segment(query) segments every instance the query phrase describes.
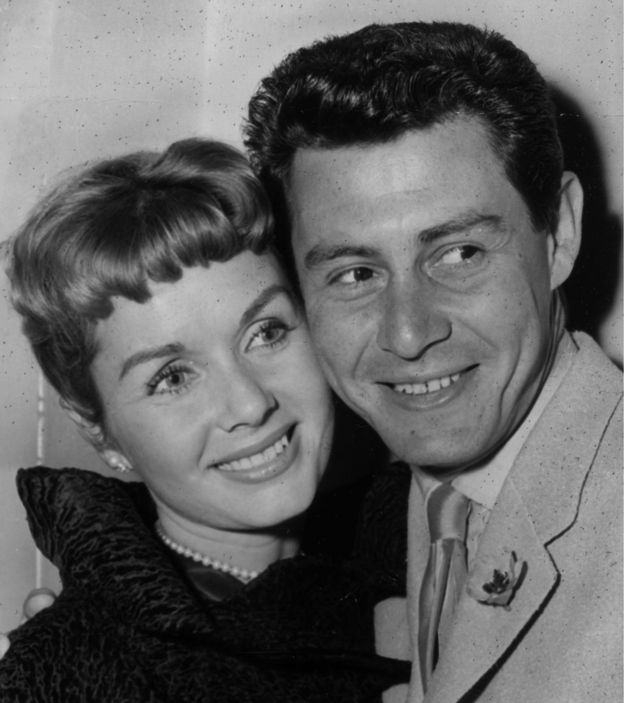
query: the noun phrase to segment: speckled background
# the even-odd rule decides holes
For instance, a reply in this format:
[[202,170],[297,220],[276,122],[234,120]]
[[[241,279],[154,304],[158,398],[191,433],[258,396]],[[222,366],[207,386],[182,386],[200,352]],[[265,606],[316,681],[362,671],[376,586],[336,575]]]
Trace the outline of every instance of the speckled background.
[[[612,355],[621,359],[621,313],[614,288],[619,258],[622,159],[621,8],[616,0],[525,0],[519,3],[496,0],[358,0],[353,2],[252,0],[0,0],[0,241],[7,239],[38,195],[61,169],[84,160],[141,148],[159,148],[176,139],[201,133],[240,145],[240,126],[247,100],[260,78],[287,52],[324,35],[351,30],[368,23],[425,19],[456,19],[497,28],[527,51],[558,91],[571,163],[590,185],[588,216],[583,224],[592,244],[578,282],[584,307],[579,314],[580,324],[593,328]],[[56,585],[54,570],[37,560],[14,489],[15,468],[35,463],[37,455],[37,397],[38,375],[5,297],[6,281],[0,280],[0,632],[18,624],[23,596],[34,584]],[[45,418],[46,430],[39,452],[50,465],[77,465],[99,469],[97,457],[81,443],[58,410],[54,396],[46,390]]]

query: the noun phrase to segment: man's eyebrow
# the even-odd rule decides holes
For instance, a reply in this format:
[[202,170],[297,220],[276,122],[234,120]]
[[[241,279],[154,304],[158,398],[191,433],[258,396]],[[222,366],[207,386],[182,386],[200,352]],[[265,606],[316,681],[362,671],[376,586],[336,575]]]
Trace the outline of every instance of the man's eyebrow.
[[177,355],[185,351],[185,345],[178,343],[170,343],[155,347],[141,350],[133,354],[125,360],[122,366],[119,377],[120,381],[133,368],[141,364],[173,355]]
[[503,221],[500,216],[471,212],[470,213],[437,225],[421,230],[418,234],[419,241],[423,243],[429,243],[439,238],[473,229],[477,227],[494,230],[500,230],[503,225]]
[[259,294],[245,310],[240,319],[239,325],[241,328],[246,326],[256,318],[273,299],[280,295],[286,296],[290,302],[294,302],[291,291],[287,286],[280,284],[274,284],[262,290]]
[[[472,212],[465,215],[425,229],[419,232],[417,236],[422,243],[428,243],[442,237],[479,227],[495,230],[502,228],[502,217]],[[358,245],[335,245],[317,244],[308,251],[304,257],[304,265],[307,270],[313,269],[336,259],[345,257],[368,258],[374,258],[379,255],[378,250],[373,247]]]
[[304,258],[304,265],[306,269],[312,269],[339,258],[350,257],[373,258],[378,255],[378,251],[374,248],[366,246],[350,245],[333,245],[317,244],[308,251]]

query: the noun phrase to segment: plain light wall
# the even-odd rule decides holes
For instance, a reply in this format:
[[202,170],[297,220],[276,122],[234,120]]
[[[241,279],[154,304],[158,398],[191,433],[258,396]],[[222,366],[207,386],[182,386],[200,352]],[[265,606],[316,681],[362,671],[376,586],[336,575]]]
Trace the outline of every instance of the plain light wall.
[[[430,19],[467,21],[499,30],[528,52],[551,83],[580,108],[602,163],[605,184],[604,207],[620,223],[622,176],[621,7],[611,0],[525,0],[517,3],[498,0],[396,0],[345,2],[306,0],[290,3],[219,0],[183,0],[173,3],[154,0],[68,0],[61,4],[51,0],[0,0],[0,241],[6,240],[59,170],[86,160],[144,148],[162,148],[175,139],[206,134],[240,146],[240,127],[248,100],[258,82],[286,53],[325,35],[352,30],[369,23]],[[36,585],[58,586],[54,570],[37,558],[14,487],[15,468],[41,462],[54,466],[78,466],[100,470],[100,462],[60,412],[53,392],[46,388],[42,396],[37,370],[6,300],[4,278],[0,282],[1,375],[0,434],[0,509],[3,519],[0,542],[0,632],[18,624],[24,594]],[[615,356],[621,358],[621,314],[618,307],[619,295],[601,329],[603,345]]]

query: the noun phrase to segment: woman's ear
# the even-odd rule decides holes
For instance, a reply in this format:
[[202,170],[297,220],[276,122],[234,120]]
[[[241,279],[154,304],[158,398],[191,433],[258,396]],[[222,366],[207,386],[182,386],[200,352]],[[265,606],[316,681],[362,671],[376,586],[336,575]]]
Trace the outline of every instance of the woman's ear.
[[575,173],[565,171],[562,177],[560,195],[559,216],[556,231],[552,233],[549,239],[550,251],[551,290],[554,290],[564,283],[573,269],[581,245],[581,223],[583,203],[583,192],[582,187]]
[[101,425],[92,422],[85,418],[81,412],[64,399],[60,399],[61,406],[66,413],[77,426],[81,435],[93,446],[103,461],[113,470],[123,472],[128,472],[133,468],[128,459],[116,448],[112,444],[108,439]]

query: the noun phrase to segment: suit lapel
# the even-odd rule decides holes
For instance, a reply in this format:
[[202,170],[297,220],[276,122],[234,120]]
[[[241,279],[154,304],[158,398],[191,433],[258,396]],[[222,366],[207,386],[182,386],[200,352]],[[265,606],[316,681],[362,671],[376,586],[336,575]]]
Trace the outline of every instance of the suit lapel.
[[[484,676],[495,663],[500,660],[556,587],[558,579],[557,571],[537,535],[521,499],[511,482],[507,482],[491,515],[487,528],[482,537],[469,578],[468,584],[457,606],[455,625],[447,646],[442,652],[429,689],[424,701],[457,701]],[[509,570],[509,555],[513,551],[518,557],[517,571],[525,564],[524,572],[508,608],[480,602],[467,591],[480,587],[492,579],[494,570]]]

